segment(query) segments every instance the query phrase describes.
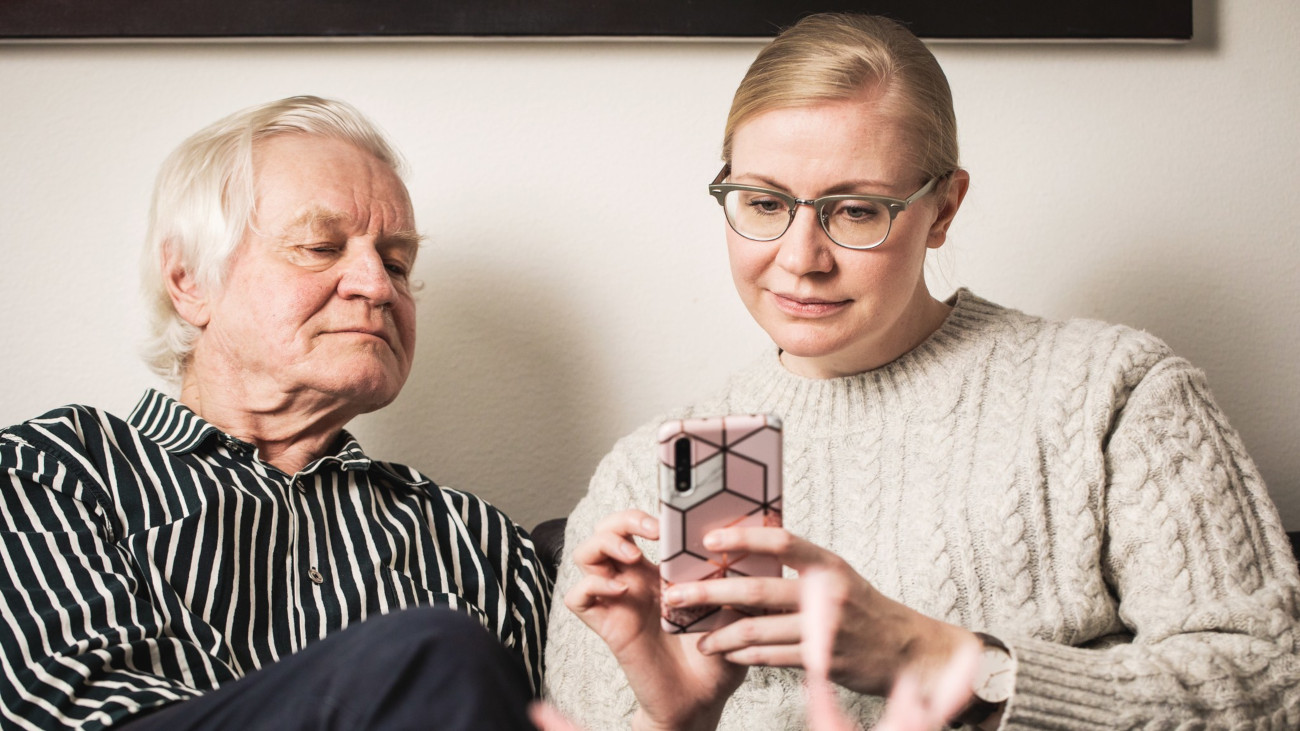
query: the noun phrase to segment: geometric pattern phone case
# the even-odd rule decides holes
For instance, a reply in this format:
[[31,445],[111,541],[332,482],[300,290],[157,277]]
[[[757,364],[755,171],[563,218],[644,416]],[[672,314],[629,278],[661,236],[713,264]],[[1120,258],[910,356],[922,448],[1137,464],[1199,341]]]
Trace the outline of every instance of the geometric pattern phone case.
[[[781,563],[774,556],[711,552],[703,547],[701,538],[712,529],[727,526],[781,526],[782,448],[781,420],[774,415],[734,415],[714,418],[677,420],[662,424],[658,434],[659,477],[661,511],[660,566],[662,589],[675,583],[733,576],[781,576]],[[661,608],[663,631],[677,633],[707,631],[756,612],[741,607]]]

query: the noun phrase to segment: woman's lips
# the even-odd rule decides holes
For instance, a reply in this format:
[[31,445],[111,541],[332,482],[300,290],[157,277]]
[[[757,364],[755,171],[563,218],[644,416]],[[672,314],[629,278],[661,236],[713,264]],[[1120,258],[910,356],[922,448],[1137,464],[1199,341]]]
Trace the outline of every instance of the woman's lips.
[[798,297],[771,292],[777,308],[788,315],[804,318],[812,318],[823,317],[835,314],[843,310],[850,304],[851,300],[832,301],[816,298],[810,298]]

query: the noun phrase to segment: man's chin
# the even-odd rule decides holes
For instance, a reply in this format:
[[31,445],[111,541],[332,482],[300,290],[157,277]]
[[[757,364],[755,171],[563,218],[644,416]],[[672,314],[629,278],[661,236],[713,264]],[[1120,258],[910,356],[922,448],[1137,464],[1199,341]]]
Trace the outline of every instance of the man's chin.
[[334,383],[320,383],[317,390],[330,395],[356,413],[369,413],[392,403],[399,395],[405,379],[399,379],[390,373],[368,375],[362,374]]

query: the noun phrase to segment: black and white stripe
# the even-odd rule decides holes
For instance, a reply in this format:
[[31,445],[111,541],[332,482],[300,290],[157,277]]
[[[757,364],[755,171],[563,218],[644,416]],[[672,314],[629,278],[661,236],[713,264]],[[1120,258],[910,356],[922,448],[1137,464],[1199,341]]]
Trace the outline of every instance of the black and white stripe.
[[252,446],[221,432],[169,397],[150,390],[126,422],[90,407],[68,407],[0,432],[0,728],[99,728],[146,708],[193,697],[275,661],[368,616],[419,605],[442,605],[472,614],[518,655],[536,690],[540,685],[542,648],[551,586],[528,537],[502,513],[472,495],[438,486],[408,467],[371,460],[346,433],[339,450],[290,476],[258,460]]

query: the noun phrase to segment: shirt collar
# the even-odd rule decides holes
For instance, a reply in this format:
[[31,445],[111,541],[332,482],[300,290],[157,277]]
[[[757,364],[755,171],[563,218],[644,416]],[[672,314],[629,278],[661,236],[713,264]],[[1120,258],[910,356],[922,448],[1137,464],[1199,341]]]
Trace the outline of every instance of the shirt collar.
[[191,453],[210,437],[227,436],[176,400],[154,389],[148,389],[129,417],[130,424],[140,431],[142,435],[173,454],[182,455]]
[[[130,415],[129,422],[145,437],[174,455],[192,454],[210,439],[218,439],[228,448],[237,448],[241,445],[251,453],[251,445],[223,432],[174,399],[154,389],[148,389]],[[326,462],[335,462],[345,471],[364,471],[375,468],[407,485],[414,487],[429,484],[428,480],[417,474],[407,476],[386,463],[373,460],[366,455],[357,440],[345,430],[338,439],[341,446],[336,453],[313,461],[304,471],[313,471]]]

